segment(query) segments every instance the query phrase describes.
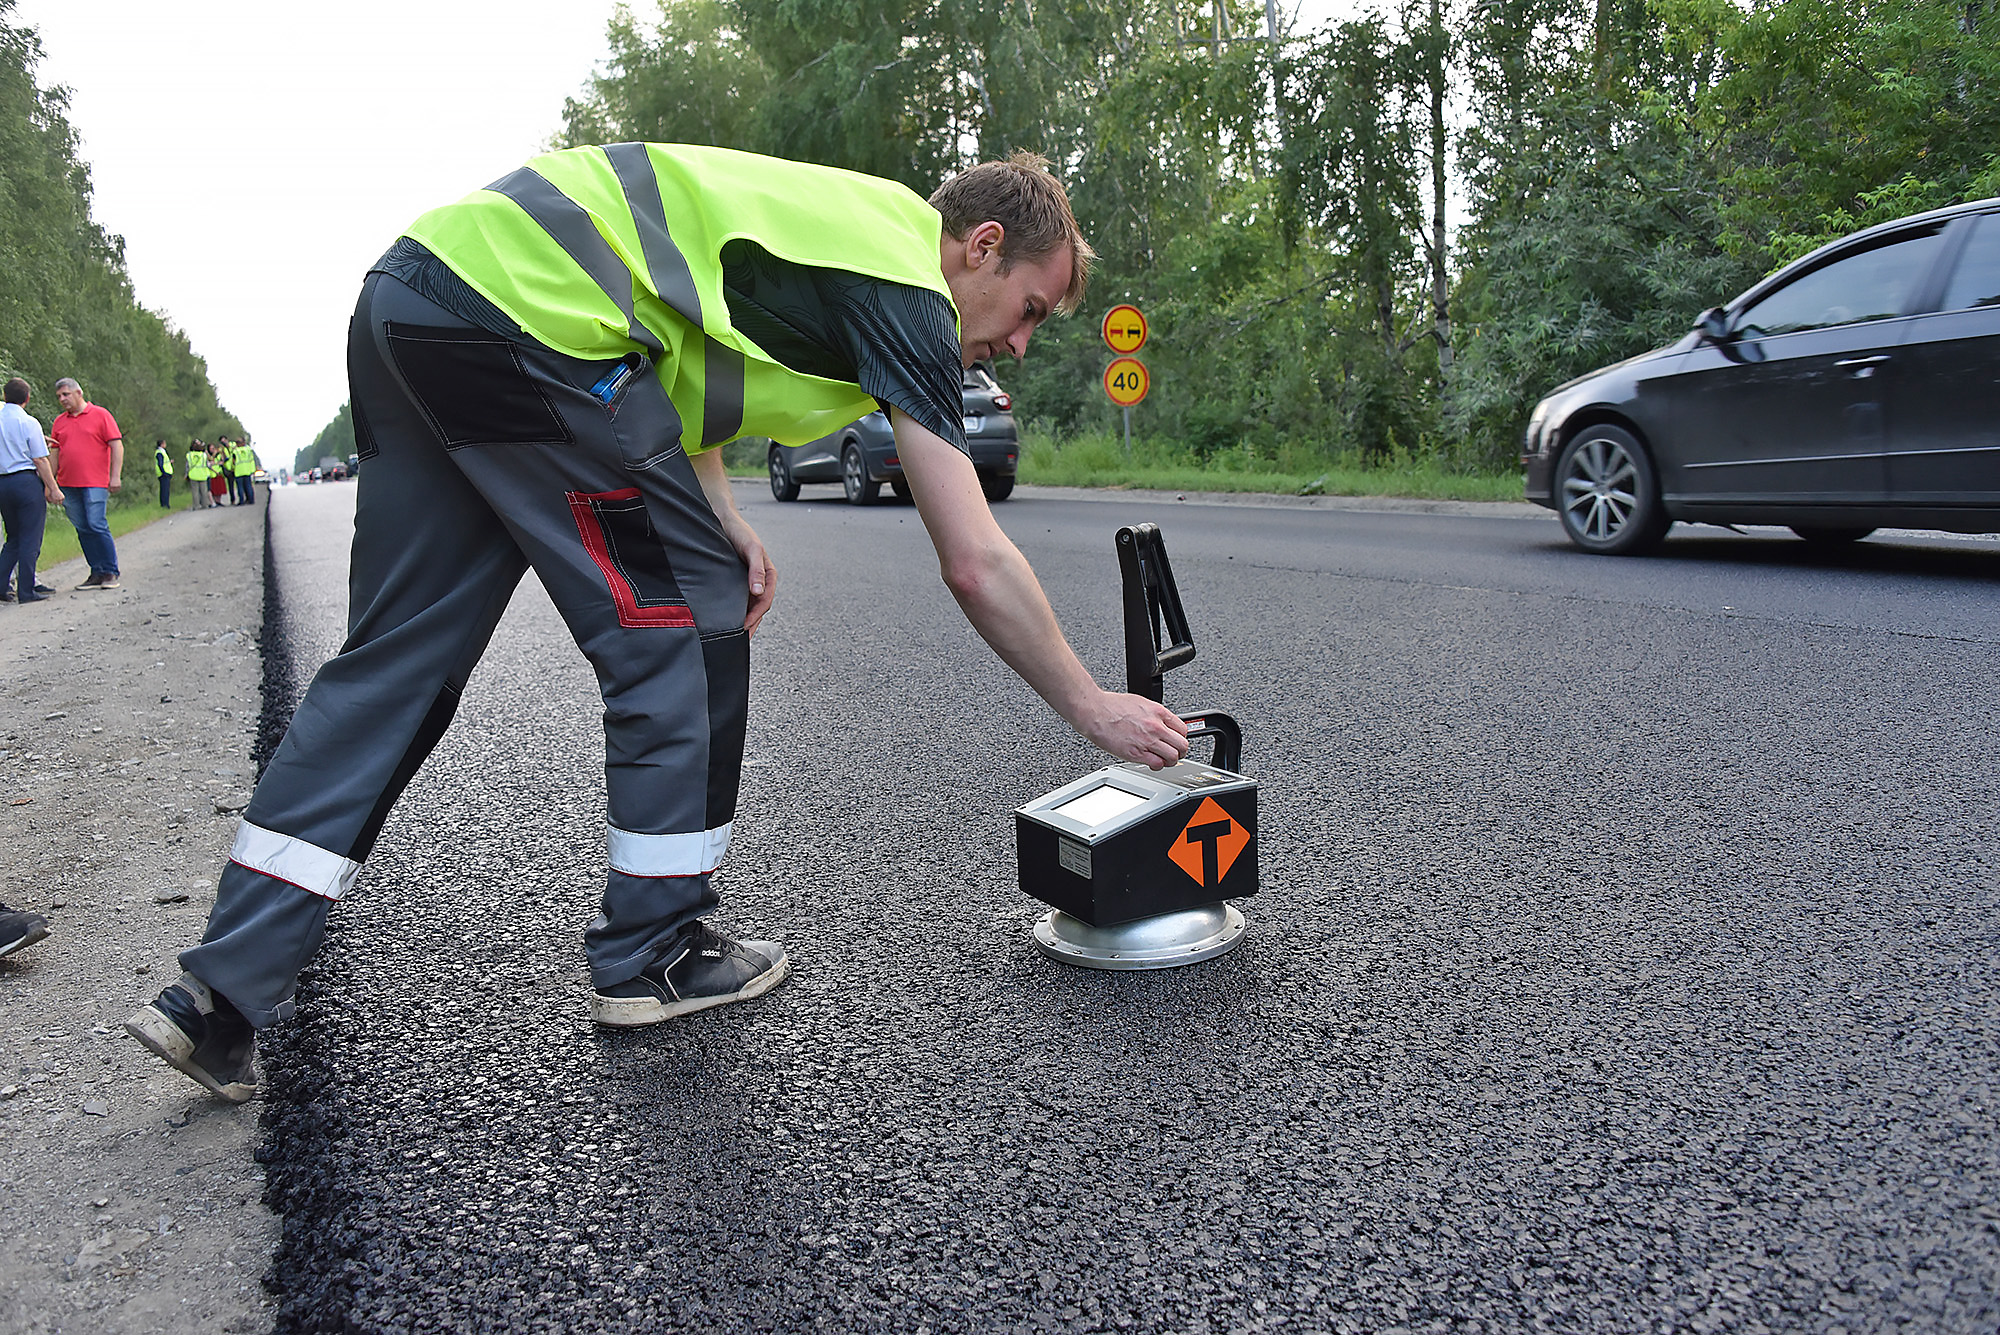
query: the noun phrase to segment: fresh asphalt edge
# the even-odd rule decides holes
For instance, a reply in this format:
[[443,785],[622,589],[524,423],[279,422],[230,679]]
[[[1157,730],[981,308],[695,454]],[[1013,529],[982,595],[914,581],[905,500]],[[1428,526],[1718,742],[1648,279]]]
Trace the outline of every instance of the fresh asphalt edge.
[[252,756],[259,781],[285,734],[298,700],[297,669],[286,649],[286,618],[274,547],[272,508],[267,495],[264,513],[263,572],[264,591],[263,614],[258,640],[262,663],[261,693],[262,701]]
[[[334,1074],[315,1025],[290,1022],[260,1037],[263,1138],[254,1155],[266,1171],[264,1202],[280,1219],[280,1240],[262,1283],[278,1302],[274,1332],[347,1332],[361,1330],[347,1318],[351,1304],[327,1282],[345,1273],[355,1251],[337,1221],[353,1216],[353,1204],[339,1174],[325,1170],[327,1148],[344,1137],[344,1122],[333,1105]],[[259,780],[282,742],[311,673],[298,659],[299,637],[288,609],[270,505],[266,505],[264,556],[264,616],[258,639],[263,658],[262,703],[253,755]],[[300,981],[300,1009],[310,1010],[317,989],[315,972],[309,969]]]

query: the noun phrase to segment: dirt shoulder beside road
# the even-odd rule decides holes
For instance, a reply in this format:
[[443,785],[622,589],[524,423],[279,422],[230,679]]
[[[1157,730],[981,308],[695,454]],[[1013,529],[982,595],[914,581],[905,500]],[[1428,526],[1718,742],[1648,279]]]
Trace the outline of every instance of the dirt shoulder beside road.
[[252,784],[260,698],[266,505],[176,514],[119,539],[123,586],[114,592],[70,591],[88,573],[78,560],[42,572],[59,593],[40,605],[0,604],[0,827],[9,854],[0,870],[0,901],[47,916],[51,936],[0,963],[0,1284],[0,1332],[238,1332],[270,1329],[273,1308],[260,1282],[277,1240],[277,1220],[261,1205],[262,1172],[253,1160],[259,1105],[225,1106],[147,1054],[121,1032],[123,1019],[179,974],[175,955],[200,937],[219,869]]

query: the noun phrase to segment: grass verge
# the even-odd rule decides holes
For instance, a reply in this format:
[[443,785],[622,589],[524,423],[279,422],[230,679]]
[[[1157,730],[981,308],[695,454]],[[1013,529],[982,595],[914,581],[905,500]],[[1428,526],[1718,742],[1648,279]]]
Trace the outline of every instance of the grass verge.
[[[37,570],[45,570],[82,555],[76,534],[61,506],[48,507],[41,552],[37,559]],[[113,502],[107,509],[107,519],[114,539],[166,516],[174,511],[159,507],[155,495],[142,502],[128,503]],[[185,499],[177,494],[176,508],[185,508]]]
[[[1259,493],[1289,495],[1379,496],[1439,500],[1495,501],[1523,499],[1520,472],[1480,473],[1452,469],[1434,458],[1399,454],[1380,461],[1329,457],[1324,451],[1308,447],[1282,447],[1266,454],[1243,446],[1203,458],[1184,446],[1136,437],[1129,456],[1119,435],[1106,431],[1059,438],[1032,428],[1023,434],[1019,481],[1025,484],[1090,488]],[[765,444],[760,441],[728,445],[725,460],[733,475],[757,476],[765,472]]]
[[1119,435],[1103,431],[1060,439],[1032,429],[1023,434],[1020,479],[1022,483],[1058,486],[1307,495],[1375,496],[1478,501],[1521,500],[1522,482],[1518,472],[1478,473],[1450,469],[1435,458],[1398,453],[1380,461],[1330,456],[1317,449],[1285,447],[1265,453],[1243,446],[1202,458],[1186,447],[1136,437],[1129,455]]

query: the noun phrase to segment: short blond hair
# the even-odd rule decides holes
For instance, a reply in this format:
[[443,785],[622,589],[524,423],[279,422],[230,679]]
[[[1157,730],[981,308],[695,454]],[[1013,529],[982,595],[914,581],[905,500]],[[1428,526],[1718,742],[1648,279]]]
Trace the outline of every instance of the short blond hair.
[[1036,262],[1067,248],[1073,264],[1071,279],[1055,310],[1068,315],[1081,306],[1096,252],[1082,236],[1062,183],[1053,175],[1046,157],[1019,149],[1005,161],[986,162],[950,178],[930,198],[929,203],[942,215],[946,232],[960,240],[985,221],[999,222],[1004,233],[999,252],[1004,269],[1021,260]]

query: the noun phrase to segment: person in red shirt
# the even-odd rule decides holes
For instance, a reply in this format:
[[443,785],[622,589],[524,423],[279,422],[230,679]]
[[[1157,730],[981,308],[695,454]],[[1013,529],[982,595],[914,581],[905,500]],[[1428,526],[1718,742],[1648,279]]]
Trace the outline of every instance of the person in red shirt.
[[51,441],[57,454],[56,479],[64,495],[64,507],[92,573],[78,588],[112,589],[119,587],[119,564],[106,517],[108,493],[119,489],[123,460],[122,434],[110,412],[86,400],[76,379],[67,378],[57,381],[56,392],[61,410],[53,424]]

